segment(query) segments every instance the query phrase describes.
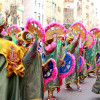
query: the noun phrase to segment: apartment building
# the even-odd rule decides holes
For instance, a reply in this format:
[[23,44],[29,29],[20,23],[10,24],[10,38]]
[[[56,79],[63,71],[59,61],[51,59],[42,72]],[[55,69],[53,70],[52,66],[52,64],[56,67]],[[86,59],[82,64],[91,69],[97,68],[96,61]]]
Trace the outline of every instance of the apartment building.
[[40,21],[43,27],[44,25],[44,19],[45,15],[44,17],[45,13],[45,10],[44,12],[45,6],[45,0],[24,0],[24,24],[25,22],[27,19],[27,18],[31,17],[35,19],[36,20]]

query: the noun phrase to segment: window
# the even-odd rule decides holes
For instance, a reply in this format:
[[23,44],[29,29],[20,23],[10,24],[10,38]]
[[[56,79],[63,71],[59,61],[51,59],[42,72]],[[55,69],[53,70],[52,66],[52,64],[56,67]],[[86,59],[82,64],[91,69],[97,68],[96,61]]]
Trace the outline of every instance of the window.
[[40,21],[40,13],[38,13],[38,21]]
[[94,4],[92,1],[91,5],[93,6]]
[[40,3],[38,3],[38,8],[40,8]]
[[13,24],[17,24],[17,17],[13,17],[12,20],[13,20]]
[[42,3],[42,8],[43,10],[43,6],[44,6]]
[[54,14],[56,11],[56,4],[53,3],[52,6]]
[[21,0],[22,5],[23,4],[23,0]]
[[42,26],[44,22],[44,17],[42,13]]
[[44,0],[42,3],[42,10],[44,7]]
[[59,7],[58,6],[58,11],[61,12],[61,8]]
[[87,4],[86,7],[87,10],[89,8]]
[[36,0],[34,0],[34,3],[36,7]]
[[47,1],[47,7],[50,7],[48,8],[52,7],[51,4],[53,4],[49,1]]
[[53,22],[56,22],[56,18],[53,16],[52,18]]
[[37,17],[37,12],[34,12],[34,18],[36,21]]
[[2,3],[0,3],[0,13],[2,10]]

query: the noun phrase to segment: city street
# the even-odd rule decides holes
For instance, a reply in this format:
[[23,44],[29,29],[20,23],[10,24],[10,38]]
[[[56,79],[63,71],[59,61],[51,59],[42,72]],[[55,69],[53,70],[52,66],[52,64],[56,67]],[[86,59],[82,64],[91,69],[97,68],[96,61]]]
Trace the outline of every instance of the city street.
[[[74,83],[71,84],[71,85],[73,89],[74,90],[67,91],[69,90],[65,90],[64,83],[63,86],[61,87],[61,91],[57,94],[56,90],[54,93],[54,96],[57,97],[57,100],[100,100],[100,95],[99,94],[95,94],[92,92],[91,91],[93,85],[96,79],[96,77],[87,77],[86,79],[86,83],[82,84],[81,83],[82,91],[83,92],[78,92],[76,87]],[[45,99],[43,100],[47,100],[47,91],[45,94]]]

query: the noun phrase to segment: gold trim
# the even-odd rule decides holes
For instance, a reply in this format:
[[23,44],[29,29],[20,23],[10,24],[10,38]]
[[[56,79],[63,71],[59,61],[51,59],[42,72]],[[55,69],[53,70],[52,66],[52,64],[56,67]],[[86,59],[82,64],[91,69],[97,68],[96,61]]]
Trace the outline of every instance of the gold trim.
[[48,65],[46,64],[52,59],[48,59],[46,63],[42,65],[44,66]]
[[43,100],[41,99],[29,99],[32,100]]
[[96,70],[96,69],[92,70],[91,70],[86,73],[90,73]]
[[[25,73],[23,71],[25,70],[24,66],[22,62],[23,54],[22,50],[16,45],[12,42],[4,39],[0,39],[0,40],[4,42],[0,42],[0,44],[2,48],[0,50],[0,54],[4,55],[7,62],[5,63],[7,63],[5,68],[7,69],[7,76],[9,77],[13,74],[11,73],[15,73],[17,75],[18,74],[22,77],[23,77]],[[12,61],[9,59],[10,51],[12,51],[10,48],[10,46],[13,46],[14,47],[14,51],[16,51],[18,56],[18,58],[14,61]],[[3,44],[4,45],[5,42],[6,46],[8,49],[4,48]],[[17,68],[12,67],[15,63],[17,67]]]
[[72,82],[77,81],[79,80],[74,80],[72,79],[71,81],[66,83],[66,85],[71,83]]
[[61,87],[59,86],[54,86],[48,89],[45,90],[47,91],[44,91],[44,93],[49,90],[51,89]]
[[64,56],[63,55],[62,59],[63,61],[65,57],[65,53]]

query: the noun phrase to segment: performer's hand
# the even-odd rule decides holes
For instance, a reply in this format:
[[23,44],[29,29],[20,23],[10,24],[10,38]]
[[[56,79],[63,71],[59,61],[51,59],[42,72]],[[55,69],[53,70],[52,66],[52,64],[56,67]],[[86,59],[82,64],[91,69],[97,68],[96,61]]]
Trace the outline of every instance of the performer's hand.
[[59,60],[60,64],[64,64],[64,61],[60,59]]
[[53,35],[53,40],[56,41],[57,40],[57,36],[55,32]]

